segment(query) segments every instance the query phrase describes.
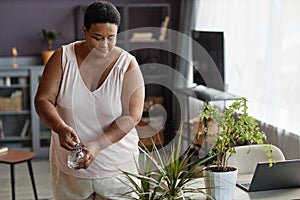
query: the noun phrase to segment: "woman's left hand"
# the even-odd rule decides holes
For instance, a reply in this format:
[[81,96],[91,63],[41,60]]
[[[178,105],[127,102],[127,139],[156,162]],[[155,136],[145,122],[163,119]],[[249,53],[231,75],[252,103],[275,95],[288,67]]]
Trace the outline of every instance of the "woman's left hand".
[[96,142],[89,142],[87,146],[83,146],[84,157],[77,162],[77,167],[76,165],[75,169],[87,169],[91,164],[94,160],[100,149],[99,146],[100,145]]

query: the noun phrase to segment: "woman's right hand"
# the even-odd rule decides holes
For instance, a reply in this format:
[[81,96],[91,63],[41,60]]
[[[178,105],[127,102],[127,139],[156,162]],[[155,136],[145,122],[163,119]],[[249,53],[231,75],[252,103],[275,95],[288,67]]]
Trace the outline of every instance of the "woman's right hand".
[[74,149],[76,144],[79,142],[79,139],[76,133],[73,128],[67,125],[66,125],[59,127],[57,132],[59,137],[60,145],[62,147],[69,151]]

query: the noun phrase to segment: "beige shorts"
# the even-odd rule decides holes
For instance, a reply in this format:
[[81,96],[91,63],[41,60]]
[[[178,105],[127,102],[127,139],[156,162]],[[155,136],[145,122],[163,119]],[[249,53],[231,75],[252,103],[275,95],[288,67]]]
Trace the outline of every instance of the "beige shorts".
[[[126,177],[122,175],[116,177],[112,177],[95,179],[85,179],[73,177],[66,174],[60,171],[55,165],[51,164],[51,175],[52,181],[51,179],[52,188],[55,200],[106,200],[110,199],[114,200],[129,199],[127,198],[122,198],[122,194],[124,194],[130,190],[130,184]],[[135,193],[131,196],[136,198]]]

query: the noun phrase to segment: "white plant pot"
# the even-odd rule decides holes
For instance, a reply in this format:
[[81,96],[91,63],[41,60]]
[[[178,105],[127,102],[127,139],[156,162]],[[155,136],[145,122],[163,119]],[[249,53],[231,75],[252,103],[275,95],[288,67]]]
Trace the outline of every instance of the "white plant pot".
[[230,200],[234,199],[234,195],[236,187],[236,185],[238,170],[236,169],[235,171],[223,172],[213,172],[206,170],[204,170],[204,179],[205,183],[206,193],[212,197],[216,200]]

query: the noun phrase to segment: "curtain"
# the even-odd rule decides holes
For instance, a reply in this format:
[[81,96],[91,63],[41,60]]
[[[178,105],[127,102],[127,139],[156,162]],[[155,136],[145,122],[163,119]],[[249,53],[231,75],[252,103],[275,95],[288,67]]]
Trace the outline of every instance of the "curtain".
[[292,133],[300,135],[300,105],[298,102],[300,98],[300,80],[298,77],[300,73],[300,1],[294,0],[225,0],[202,0],[198,3],[196,22],[196,30],[224,31],[225,41],[225,84],[228,92],[248,98],[249,113],[256,118],[261,121]]
[[[192,43],[191,32],[195,27],[195,23],[197,14],[197,10],[199,1],[197,0],[190,0],[186,1],[181,1],[180,10],[179,32],[178,36],[175,40],[176,50],[179,53],[176,57],[175,65],[176,70],[185,77],[187,81],[180,79],[174,78],[174,86],[177,88],[185,88],[193,86],[193,70],[192,47]],[[178,98],[178,101],[184,103],[180,106],[173,104],[174,112],[177,117],[182,119],[184,124],[189,124],[183,127],[183,133],[187,133],[182,136],[188,140],[183,140],[184,142],[182,149],[186,150],[192,140],[191,136],[191,132],[189,123],[190,119],[191,119],[198,115],[200,107],[195,100],[186,96],[180,93],[176,98]]]
[[[176,43],[177,52],[178,51],[182,57],[178,56],[176,58],[176,70],[184,76],[188,81],[182,81],[178,80],[174,82],[176,88],[184,88],[193,86],[193,70],[192,49],[192,45],[191,30],[195,29],[196,16],[199,0],[190,0],[188,1],[181,1],[180,12],[179,30],[180,34],[183,34],[187,37],[178,37]],[[182,113],[186,121],[187,114],[191,117],[198,115],[198,108],[197,112],[192,113],[186,112]],[[185,96],[181,96],[181,103],[186,101]],[[186,108],[183,110],[187,111]],[[176,108],[178,113],[178,108]]]
[[[188,38],[190,39],[183,38],[179,38],[181,39],[177,41],[177,48],[185,58],[177,57],[176,66],[177,70],[187,78],[188,82],[189,83],[177,83],[179,87],[189,87],[192,85],[193,81],[193,71],[192,50],[192,41],[190,37]],[[191,36],[191,30],[195,28],[196,17],[196,13],[199,1],[197,0],[191,0],[187,1],[181,1],[180,12],[179,31],[187,36]]]

